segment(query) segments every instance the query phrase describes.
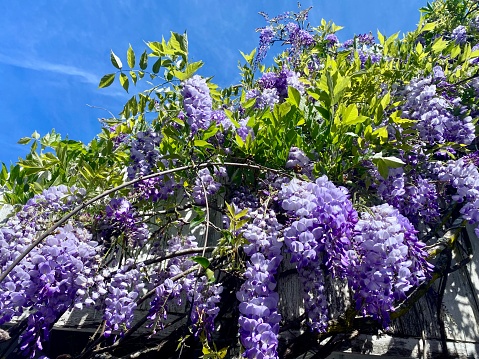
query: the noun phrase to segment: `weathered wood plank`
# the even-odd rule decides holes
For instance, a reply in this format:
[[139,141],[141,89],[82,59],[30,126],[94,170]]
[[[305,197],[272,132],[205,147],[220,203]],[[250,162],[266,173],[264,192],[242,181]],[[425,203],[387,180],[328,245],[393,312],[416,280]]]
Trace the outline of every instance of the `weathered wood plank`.
[[[356,358],[366,358],[376,356],[382,356],[390,359],[403,358],[411,358],[430,359],[439,358],[442,354],[442,348],[440,340],[417,338],[404,338],[387,335],[376,336],[372,335],[360,335],[344,346],[342,352],[335,352],[328,359],[342,358],[338,354],[343,353],[358,354],[367,355]],[[456,341],[447,341],[447,347],[450,353],[454,353],[456,359],[475,359],[479,358],[479,342]],[[345,359],[349,359],[354,357],[344,356]]]

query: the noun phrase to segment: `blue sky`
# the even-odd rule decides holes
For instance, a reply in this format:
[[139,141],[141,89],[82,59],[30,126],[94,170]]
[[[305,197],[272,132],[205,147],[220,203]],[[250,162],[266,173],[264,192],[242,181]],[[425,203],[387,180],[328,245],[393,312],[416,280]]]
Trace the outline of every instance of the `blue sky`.
[[[17,144],[18,138],[31,135],[36,129],[42,136],[53,128],[63,136],[88,143],[100,130],[98,118],[109,117],[107,112],[87,105],[103,108],[118,114],[128,97],[118,84],[106,89],[98,89],[98,81],[104,74],[114,72],[109,60],[110,48],[124,59],[130,42],[138,57],[145,48],[144,41],[159,41],[171,31],[188,33],[191,61],[203,60],[206,64],[199,72],[205,76],[214,76],[214,81],[222,87],[239,82],[237,64],[241,57],[239,51],[249,52],[259,43],[255,28],[264,26],[264,20],[257,12],[264,11],[272,16],[297,9],[297,2],[289,0],[245,0],[241,1],[199,0],[76,0],[10,1],[8,6],[4,5],[0,17],[1,29],[0,40],[0,161],[8,165],[27,153],[28,148]],[[344,41],[356,34],[379,30],[384,34],[403,33],[414,29],[419,19],[419,7],[426,5],[426,0],[316,0],[301,1],[303,9],[313,5],[309,20],[313,26],[319,25],[321,17],[346,27],[337,34]]]

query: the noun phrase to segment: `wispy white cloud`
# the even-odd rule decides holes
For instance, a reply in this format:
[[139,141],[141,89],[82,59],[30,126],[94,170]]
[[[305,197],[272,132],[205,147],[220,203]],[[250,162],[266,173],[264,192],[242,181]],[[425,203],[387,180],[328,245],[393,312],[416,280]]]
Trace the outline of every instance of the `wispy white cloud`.
[[84,70],[74,66],[55,63],[45,61],[38,59],[19,58],[6,55],[0,53],[0,63],[22,68],[39,71],[47,71],[69,76],[74,76],[80,78],[82,82],[98,85],[99,80],[98,76],[88,72]]

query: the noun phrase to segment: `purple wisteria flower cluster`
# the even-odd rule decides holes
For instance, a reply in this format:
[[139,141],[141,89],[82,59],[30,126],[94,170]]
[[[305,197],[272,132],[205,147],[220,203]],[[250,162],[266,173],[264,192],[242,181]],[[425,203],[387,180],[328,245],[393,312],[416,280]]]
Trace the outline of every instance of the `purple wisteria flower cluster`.
[[[163,328],[164,323],[168,317],[168,308],[171,302],[181,305],[184,301],[184,293],[188,292],[193,288],[195,279],[193,274],[189,274],[175,281],[170,279],[188,270],[196,264],[191,259],[192,255],[184,255],[174,257],[167,262],[165,268],[159,267],[153,277],[153,283],[155,290],[155,294],[150,304],[149,319],[152,320],[153,332],[156,332],[157,327]],[[178,251],[183,250],[198,248],[198,244],[194,236],[189,236],[185,238],[180,236],[176,236],[168,241],[168,246],[166,254],[172,254]]]
[[214,321],[219,312],[218,304],[221,299],[220,295],[223,290],[223,286],[219,284],[215,284],[209,283],[207,276],[200,276],[197,280],[194,286],[187,292],[187,299],[192,305],[190,318],[192,326],[192,331],[195,336],[199,336],[203,330],[208,339],[211,339],[211,336],[215,329]]
[[311,160],[307,157],[303,151],[297,147],[292,146],[290,149],[285,167],[288,169],[293,169],[297,172],[305,175],[310,178],[312,177],[313,164]]
[[475,130],[471,116],[466,116],[466,108],[462,106],[460,97],[453,98],[449,98],[442,95],[437,91],[437,87],[433,82],[431,77],[420,79],[415,79],[411,81],[405,90],[406,101],[403,107],[403,117],[417,121],[415,127],[418,131],[421,139],[430,145],[439,144],[447,142],[454,142],[460,144],[469,144],[475,139]]
[[427,223],[434,223],[439,217],[439,203],[437,190],[435,185],[431,180],[424,178],[420,175],[406,175],[403,166],[399,168],[390,168],[388,177],[385,179],[378,174],[379,180],[379,184],[377,190],[379,196],[388,203],[400,211],[400,213],[416,224],[421,220]]
[[366,34],[360,34],[351,39],[346,40],[341,46],[347,49],[360,47],[364,45],[367,46],[373,46],[375,43],[375,39],[371,32]]
[[246,94],[246,99],[256,99],[255,106],[261,109],[268,108],[273,109],[274,105],[283,101],[288,95],[288,87],[290,86],[296,89],[302,94],[304,93],[304,85],[299,80],[299,75],[295,72],[287,69],[283,69],[279,73],[271,72],[263,73],[262,77],[258,80],[259,89],[255,89],[249,90]]
[[467,31],[465,26],[461,25],[460,25],[453,29],[453,30],[451,34],[452,39],[458,44],[463,44],[466,42],[467,38]]
[[137,306],[136,300],[142,292],[145,285],[144,281],[145,277],[145,273],[141,270],[141,266],[134,266],[134,260],[129,258],[121,268],[113,274],[107,288],[103,288],[107,293],[105,300],[105,307],[103,317],[105,321],[105,330],[104,335],[107,337],[111,335],[113,331],[120,331],[121,335],[126,330],[130,328],[134,317],[133,313]]
[[417,232],[407,218],[403,216],[393,207],[387,204],[370,208],[370,212],[363,212],[354,229],[355,235],[352,240],[354,247],[347,251],[347,260],[349,264],[346,268],[349,284],[353,291],[356,309],[363,315],[371,315],[376,319],[381,321],[384,327],[388,326],[390,322],[389,312],[394,311],[394,303],[405,298],[408,291],[424,282],[429,276],[432,271],[433,267],[426,259],[428,255],[424,248],[425,244],[419,241],[416,235]]
[[253,210],[257,209],[260,205],[259,201],[257,197],[248,187],[244,186],[239,186],[241,187],[234,188],[231,193],[230,198],[230,202],[234,205],[239,209],[242,210],[246,208]]
[[[467,157],[466,156],[456,160],[450,160],[444,165],[438,165],[436,170],[439,180],[446,182],[456,189],[456,193],[452,197],[453,201],[463,204],[460,210],[463,218],[473,224],[479,223],[479,172],[477,166],[474,162],[475,156]],[[479,228],[476,226],[475,231],[476,235],[479,235]]]
[[[357,53],[363,69],[369,59],[372,64],[380,62],[382,58],[382,52],[375,45],[375,41],[374,36],[370,33],[366,34],[361,34],[356,36],[352,39],[346,40],[342,45],[342,47],[348,50],[355,50]],[[350,59],[352,60],[355,56],[351,53]]]
[[278,222],[274,211],[260,208],[249,213],[253,221],[242,230],[242,235],[249,242],[244,247],[245,252],[250,258],[246,265],[246,270],[244,274],[245,281],[236,295],[240,302],[239,309],[240,340],[245,350],[243,354],[244,358],[278,358],[277,348],[278,342],[279,324],[281,320],[281,316],[278,310],[279,294],[275,291],[276,285],[275,276],[282,258],[281,252],[282,244],[280,237],[280,231],[282,227]]
[[[78,223],[69,222],[45,238],[43,242],[31,250],[25,258],[11,271],[0,285],[0,326],[28,310],[27,327],[20,337],[20,350],[27,356],[34,357],[37,349],[42,349],[42,342],[48,341],[50,329],[63,313],[74,306],[80,308],[85,304],[90,305],[95,302],[89,294],[89,289],[95,286],[94,275],[98,267],[98,243],[92,240],[92,235]],[[9,219],[0,229],[0,267],[3,272],[31,244],[38,234],[47,229],[55,219],[51,209],[66,211],[73,208],[81,198],[83,190],[69,189],[65,186],[53,187],[34,197],[14,216]]]
[[224,131],[229,131],[229,130],[234,128],[233,124],[229,118],[225,113],[223,110],[214,110],[212,111],[211,120],[214,121],[218,126],[222,126]]
[[105,208],[105,214],[104,218],[100,219],[100,235],[104,241],[110,242],[110,238],[113,236],[122,236],[127,240],[128,244],[134,248],[141,248],[147,241],[150,235],[150,233],[147,225],[139,218],[136,210],[128,200],[124,198],[112,198],[109,203]]
[[305,48],[309,48],[315,44],[314,38],[307,30],[300,28],[298,24],[293,22],[289,22],[285,27],[287,35],[287,42],[291,44],[290,55],[292,58],[296,58],[300,55],[301,51]]
[[[220,301],[220,295],[223,287],[219,284],[210,283],[205,276],[197,278],[194,272],[186,273],[197,263],[192,260],[192,254],[183,254],[185,255],[175,256],[167,261],[166,266],[157,268],[151,277],[155,294],[150,303],[150,308],[148,318],[152,321],[151,326],[155,334],[158,327],[163,328],[164,325],[168,318],[168,308],[173,304],[180,306],[184,304],[185,299],[191,304],[192,308],[190,316],[190,321],[193,326],[195,335],[199,335],[203,330],[209,336],[214,330],[214,321],[219,311],[217,305]],[[166,255],[172,255],[178,251],[198,248],[198,244],[195,236],[182,237],[178,235],[169,240]]]
[[334,34],[329,34],[325,36],[325,40],[327,44],[328,47],[333,47],[339,44],[339,40],[337,36]]
[[90,306],[94,301],[90,296],[88,290],[96,285],[93,276],[97,268],[97,263],[99,259],[97,242],[91,241],[91,234],[77,225],[68,224],[58,229],[57,233],[48,237],[42,246],[35,249],[30,254],[14,271],[17,276],[15,280],[15,286],[9,286],[12,282],[4,284],[10,291],[9,296],[5,291],[1,296],[8,295],[12,301],[3,302],[4,307],[12,305],[18,316],[25,309],[29,310],[27,330],[20,336],[20,348],[25,355],[34,356],[36,349],[42,350],[42,342],[48,341],[51,328],[61,315],[74,306],[80,308],[85,304]]
[[131,163],[127,170],[128,178],[131,180],[137,177],[144,176],[153,173],[157,168],[157,163],[160,159],[159,146],[163,137],[161,133],[157,133],[152,129],[148,129],[147,131],[141,132],[141,131],[136,134],[136,138],[132,141],[130,151],[130,157]]
[[[128,179],[132,179],[151,174],[162,169],[169,169],[170,163],[160,154],[159,147],[163,137],[162,134],[157,132],[150,128],[146,131],[142,132],[138,132],[136,138],[131,142],[130,157],[130,165],[127,170]],[[149,179],[145,179],[135,183],[135,187],[138,191],[141,197],[147,200],[157,201],[162,199],[166,199],[173,194],[178,185],[172,175],[162,175]],[[159,167],[160,162],[162,167]]]
[[[219,191],[221,187],[221,183],[217,182],[211,174],[209,168],[203,168],[198,171],[198,176],[195,180],[195,184],[193,188],[192,196],[195,203],[199,205],[205,205],[208,198],[215,194]],[[227,177],[226,171],[224,167],[220,167],[219,169],[215,169],[215,177],[218,179],[222,177]]]
[[263,61],[266,56],[269,49],[274,41],[275,37],[275,31],[273,27],[271,26],[266,26],[266,27],[259,29],[260,33],[260,37],[259,44],[256,57],[255,58],[255,65],[256,67]]
[[289,54],[290,59],[293,63],[298,58],[303,50],[314,46],[316,42],[313,35],[306,29],[299,25],[307,19],[309,9],[304,11],[301,16],[295,16],[295,14],[289,13],[285,13],[270,19],[265,13],[260,13],[270,25],[256,29],[260,34],[260,39],[254,63],[255,69],[263,61],[272,44],[276,41],[281,41],[290,45]]
[[183,105],[187,118],[187,122],[193,135],[202,129],[206,129],[211,125],[212,105],[212,99],[210,95],[210,91],[206,82],[200,75],[195,75],[184,81],[181,93],[183,97]]
[[[249,135],[252,138],[250,139],[254,139],[254,133],[253,129],[249,126],[248,125],[249,118],[244,118],[239,121],[239,125],[241,126],[236,129],[236,134],[245,142]],[[248,98],[248,93],[246,96],[247,100]]]
[[320,332],[326,330],[329,317],[326,296],[324,291],[325,275],[322,265],[334,276],[343,277],[349,264],[346,254],[351,247],[354,226],[357,221],[357,213],[354,209],[348,195],[348,191],[343,187],[337,187],[323,175],[314,182],[309,182],[293,179],[289,183],[284,184],[278,196],[282,207],[294,220],[284,231],[284,238],[286,246],[292,254],[291,262],[295,263],[303,283],[305,306],[311,328]]

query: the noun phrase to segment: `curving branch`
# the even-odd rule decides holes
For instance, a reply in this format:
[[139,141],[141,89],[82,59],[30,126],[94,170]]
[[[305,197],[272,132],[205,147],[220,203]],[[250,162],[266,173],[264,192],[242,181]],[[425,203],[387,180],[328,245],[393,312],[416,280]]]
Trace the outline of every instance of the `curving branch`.
[[140,177],[136,179],[126,182],[118,186],[106,191],[83,203],[74,208],[72,211],[65,215],[51,227],[45,231],[34,241],[13,261],[11,265],[0,274],[0,283],[4,280],[11,271],[37,246],[47,237],[53,233],[56,229],[82,210],[99,200],[122,189],[144,180],[154,178],[160,176],[195,168],[202,168],[213,165],[223,165],[259,169],[279,173],[283,172],[260,165],[255,165],[247,163],[216,162],[214,163],[205,163],[197,165],[189,165],[163,171]]

